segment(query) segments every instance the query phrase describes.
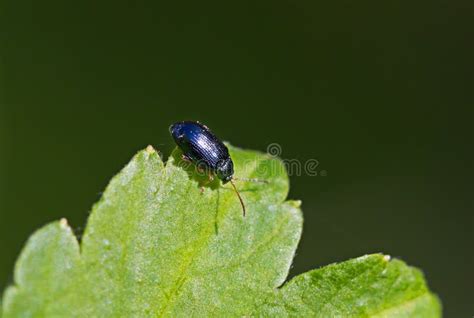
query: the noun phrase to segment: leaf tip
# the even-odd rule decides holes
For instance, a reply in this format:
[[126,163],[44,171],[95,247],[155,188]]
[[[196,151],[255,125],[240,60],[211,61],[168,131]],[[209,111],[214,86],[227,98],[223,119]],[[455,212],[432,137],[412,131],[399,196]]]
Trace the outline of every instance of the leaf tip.
[[67,219],[63,218],[61,218],[59,222],[59,226],[60,224],[61,228],[66,229],[68,228],[68,224]]
[[302,201],[300,200],[292,200],[288,201],[292,207],[296,208],[300,208],[302,204]]
[[156,152],[156,151],[152,145],[148,145],[146,148],[146,152],[149,154],[152,154]]

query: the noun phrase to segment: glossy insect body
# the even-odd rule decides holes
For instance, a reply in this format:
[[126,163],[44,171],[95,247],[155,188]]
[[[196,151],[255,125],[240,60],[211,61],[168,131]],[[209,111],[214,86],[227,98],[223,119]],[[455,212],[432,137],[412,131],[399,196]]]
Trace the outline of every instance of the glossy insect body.
[[225,183],[229,182],[232,178],[234,173],[232,160],[230,157],[227,147],[204,125],[198,122],[186,121],[173,124],[169,129],[177,145],[183,152],[185,158],[199,165],[203,165],[214,173]]
[[228,150],[224,143],[213,134],[208,127],[198,122],[188,121],[181,121],[170,126],[170,132],[177,145],[182,151],[185,158],[199,166],[203,166],[215,174],[224,184],[230,182],[234,189],[239,199],[242,206],[244,217],[245,215],[245,206],[241,197],[232,180],[234,172],[233,163]]

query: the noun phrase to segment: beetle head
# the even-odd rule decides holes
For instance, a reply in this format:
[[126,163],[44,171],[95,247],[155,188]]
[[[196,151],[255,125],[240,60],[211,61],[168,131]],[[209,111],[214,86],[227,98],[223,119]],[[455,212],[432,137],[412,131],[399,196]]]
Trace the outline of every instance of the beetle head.
[[219,161],[217,165],[217,169],[216,170],[218,178],[223,181],[224,184],[228,182],[232,179],[234,172],[232,159],[228,158],[227,159]]

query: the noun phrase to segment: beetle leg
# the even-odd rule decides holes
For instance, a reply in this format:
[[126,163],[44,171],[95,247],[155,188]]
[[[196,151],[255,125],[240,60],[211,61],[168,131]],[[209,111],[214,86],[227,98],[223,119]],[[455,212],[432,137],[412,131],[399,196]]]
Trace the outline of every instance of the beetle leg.
[[212,172],[210,170],[208,173],[209,182],[212,182],[214,180],[214,176]]
[[187,156],[185,154],[181,154],[183,155],[181,156],[183,161],[185,161],[191,163],[191,159]]
[[214,176],[210,170],[208,173],[208,178],[201,186],[201,193],[205,192],[204,191],[204,187],[214,180]]

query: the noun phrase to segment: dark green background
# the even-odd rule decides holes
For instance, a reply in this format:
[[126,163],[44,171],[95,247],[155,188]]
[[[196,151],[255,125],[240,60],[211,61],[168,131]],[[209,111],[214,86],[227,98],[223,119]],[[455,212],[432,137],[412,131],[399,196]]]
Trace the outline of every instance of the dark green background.
[[167,155],[174,146],[167,129],[172,122],[184,119],[200,120],[212,128],[218,135],[240,147],[263,150],[273,141],[283,146],[282,158],[304,160],[317,158],[327,177],[292,176],[290,197],[303,200],[305,230],[291,274],[380,250],[423,269],[431,288],[441,297],[447,317],[473,316],[473,202],[472,198],[473,96],[473,13],[470,1],[432,1],[428,2],[396,1],[272,1],[211,4],[192,2],[159,3],[80,1],[6,1],[1,12],[2,33],[1,154],[0,239],[1,244],[0,287],[11,282],[14,261],[29,234],[46,223],[65,216],[78,231],[83,227],[90,209],[110,179],[140,149],[151,143]]

